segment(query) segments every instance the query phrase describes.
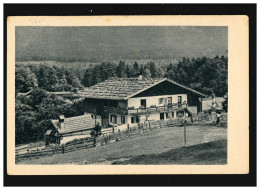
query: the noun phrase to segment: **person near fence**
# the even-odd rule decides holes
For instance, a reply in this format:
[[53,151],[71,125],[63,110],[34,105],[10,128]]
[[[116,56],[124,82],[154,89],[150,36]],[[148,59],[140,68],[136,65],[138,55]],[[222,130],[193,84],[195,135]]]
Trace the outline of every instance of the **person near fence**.
[[218,111],[216,115],[217,119],[216,117],[216,126],[218,126],[220,122],[221,112],[222,111]]
[[90,134],[93,139],[94,139],[93,145],[95,148],[96,144],[97,132],[96,131],[92,129]]

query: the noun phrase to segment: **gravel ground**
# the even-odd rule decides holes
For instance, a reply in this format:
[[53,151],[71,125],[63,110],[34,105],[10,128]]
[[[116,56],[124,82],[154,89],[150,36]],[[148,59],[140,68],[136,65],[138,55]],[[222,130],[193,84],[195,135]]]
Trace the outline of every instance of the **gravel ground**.
[[[168,128],[157,129],[128,137],[120,141],[112,143],[102,146],[98,146],[98,147],[80,150],[63,154],[59,154],[49,157],[43,157],[38,159],[26,160],[16,164],[112,164],[118,161],[123,162],[135,157],[143,155],[148,155],[152,154],[154,155],[164,153],[172,150],[177,149],[184,147],[184,127],[170,127]],[[185,147],[219,140],[223,139],[227,139],[227,127],[216,127],[210,122],[205,122],[203,123],[197,123],[191,126],[187,126],[187,143]]]

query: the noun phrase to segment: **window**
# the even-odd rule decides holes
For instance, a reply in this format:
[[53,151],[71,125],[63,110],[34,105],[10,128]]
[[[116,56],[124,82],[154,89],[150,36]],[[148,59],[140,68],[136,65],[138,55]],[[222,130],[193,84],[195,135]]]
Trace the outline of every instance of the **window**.
[[131,122],[132,124],[135,123],[135,117],[131,117]]
[[172,104],[172,97],[169,97],[167,98],[168,104]]
[[178,106],[180,109],[182,102],[182,96],[178,96]]
[[172,118],[174,118],[174,112],[172,112]]
[[167,106],[168,108],[172,108],[172,97],[168,97],[167,100],[168,105]]
[[125,116],[121,116],[121,124],[125,124]]
[[165,113],[165,118],[168,119],[169,119],[169,114],[167,113]]
[[146,99],[142,99],[140,100],[141,102],[141,106],[142,108],[146,108]]
[[166,104],[167,102],[167,98],[159,98],[159,104]]
[[116,125],[117,121],[117,116],[113,114],[111,115],[110,116],[110,121],[111,123],[115,123]]
[[182,96],[178,96],[178,103],[182,103]]
[[134,116],[136,117],[131,117],[131,122],[132,124],[137,123],[141,122],[140,121],[140,116]]

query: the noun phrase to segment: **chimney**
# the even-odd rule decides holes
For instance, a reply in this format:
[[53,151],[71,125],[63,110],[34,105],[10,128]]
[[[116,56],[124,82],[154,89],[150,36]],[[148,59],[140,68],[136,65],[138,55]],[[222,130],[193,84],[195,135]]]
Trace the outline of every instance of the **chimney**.
[[142,80],[143,76],[142,78],[142,75],[139,75],[138,79],[141,80]]
[[59,126],[60,128],[64,128],[64,124],[65,116],[64,115],[60,115],[59,118]]

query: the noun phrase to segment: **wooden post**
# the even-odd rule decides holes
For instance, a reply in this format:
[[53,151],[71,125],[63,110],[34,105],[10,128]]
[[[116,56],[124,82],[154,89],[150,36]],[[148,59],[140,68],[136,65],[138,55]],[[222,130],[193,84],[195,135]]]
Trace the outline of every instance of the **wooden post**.
[[184,122],[184,143],[186,146],[186,119]]
[[62,144],[62,152],[64,155],[65,151],[65,144]]
[[94,139],[93,144],[94,148],[96,145],[96,138],[97,138],[94,134]]

